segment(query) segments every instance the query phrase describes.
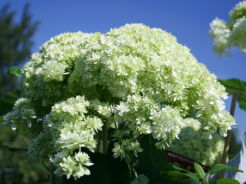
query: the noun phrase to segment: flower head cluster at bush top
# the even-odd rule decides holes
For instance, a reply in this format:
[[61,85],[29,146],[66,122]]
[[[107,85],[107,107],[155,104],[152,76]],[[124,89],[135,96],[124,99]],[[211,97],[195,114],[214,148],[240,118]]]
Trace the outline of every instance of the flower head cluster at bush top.
[[57,167],[57,173],[77,178],[90,174],[88,166],[92,165],[88,154],[98,150],[102,133],[102,127],[106,122],[110,128],[114,130],[111,137],[114,141],[113,156],[124,158],[129,154],[136,156],[143,150],[139,141],[142,136],[151,135],[156,142],[156,147],[162,149],[172,144],[172,141],[178,138],[181,129],[186,126],[186,119],[193,120],[200,123],[200,130],[205,137],[220,132],[223,136],[234,124],[234,120],[225,109],[223,98],[227,97],[224,87],[216,80],[216,76],[210,73],[203,64],[197,62],[190,52],[188,48],[177,43],[176,38],[170,34],[160,29],[153,29],[141,24],[130,24],[110,31],[105,34],[98,33],[90,34],[78,32],[58,35],[43,45],[38,53],[33,54],[31,61],[27,63],[24,69],[25,73],[23,101],[29,105],[22,105],[18,100],[13,111],[5,116],[5,122],[13,125],[27,121],[31,121],[42,126],[40,133],[34,141],[30,148],[30,153],[43,158],[49,158]]
[[214,19],[210,25],[210,34],[214,40],[214,51],[221,55],[221,54],[226,53],[224,54],[229,54],[228,48],[234,47],[238,47],[239,49],[245,53],[246,53],[246,1],[242,1],[237,4],[236,5],[229,13],[230,17],[230,21],[226,22],[218,18]]
[[179,135],[179,139],[176,139],[173,143],[168,149],[186,156],[196,161],[206,165],[211,166],[221,161],[222,154],[224,146],[224,140],[221,136],[217,134],[213,135],[214,136],[210,138],[208,137],[203,137],[200,132],[201,124],[199,121],[192,119],[188,118],[184,120],[186,123],[185,127],[182,129]]

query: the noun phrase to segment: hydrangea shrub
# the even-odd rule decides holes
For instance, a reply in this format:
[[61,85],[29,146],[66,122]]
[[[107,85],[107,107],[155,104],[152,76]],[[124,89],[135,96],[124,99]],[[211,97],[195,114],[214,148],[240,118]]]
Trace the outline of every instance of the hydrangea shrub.
[[212,37],[214,41],[214,51],[220,55],[224,53],[229,54],[230,53],[228,49],[232,47],[238,47],[242,52],[246,53],[246,1],[242,1],[235,5],[235,7],[229,12],[230,20],[227,22],[218,18],[215,19],[211,22],[210,27],[210,34]]
[[200,125],[199,131],[206,137],[211,136],[217,132],[223,135],[234,125],[234,120],[226,110],[223,100],[227,97],[224,87],[218,82],[215,75],[210,73],[203,64],[199,63],[186,47],[179,44],[174,36],[160,29],[154,28],[153,29],[141,24],[132,24],[111,30],[105,34],[97,33],[91,34],[79,32],[62,34],[52,38],[41,47],[39,52],[33,54],[31,59],[24,68],[23,97],[17,101],[13,110],[4,117],[5,123],[18,127],[18,124],[33,124],[41,126],[40,131],[30,147],[30,153],[41,158],[48,158],[56,167],[56,173],[77,178],[90,174],[89,168],[92,164],[88,152],[92,153],[98,151],[102,142],[102,129],[105,125],[114,131],[111,138],[115,141],[113,149],[114,156],[124,159],[129,158],[129,154],[137,157],[138,153],[144,151],[139,141],[143,135],[150,135],[156,142],[156,148],[163,149],[172,144],[179,136],[181,130],[187,126],[187,119]]
[[174,140],[173,144],[167,149],[169,149],[177,153],[179,153],[201,163],[205,165],[210,166],[214,165],[216,163],[220,163],[224,146],[224,140],[221,135],[215,134],[214,133],[213,137],[203,137],[200,132],[201,124],[200,122],[194,119],[185,118],[187,119],[183,120],[186,122],[186,127],[184,127],[181,131],[179,135],[179,139]]

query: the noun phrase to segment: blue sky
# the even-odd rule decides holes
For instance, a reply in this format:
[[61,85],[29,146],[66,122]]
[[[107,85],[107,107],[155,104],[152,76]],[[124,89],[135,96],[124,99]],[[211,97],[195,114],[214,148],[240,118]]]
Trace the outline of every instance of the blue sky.
[[[218,57],[212,50],[212,41],[208,34],[210,22],[216,17],[228,20],[228,12],[239,0],[120,0],[31,0],[0,0],[0,7],[6,2],[10,2],[13,9],[19,12],[16,16],[19,16],[25,2],[30,2],[31,6],[31,12],[34,19],[41,22],[38,31],[34,37],[35,45],[33,49],[34,52],[38,51],[39,46],[51,37],[64,32],[74,32],[78,31],[89,32],[100,32],[105,33],[111,28],[118,27],[127,23],[142,23],[152,27],[156,27],[161,28],[171,33],[177,37],[178,42],[189,47],[192,53],[198,61],[204,63],[211,72],[216,74],[220,78],[226,79],[229,78],[239,78],[246,81],[245,69],[246,67],[246,55],[234,48],[231,56],[226,56]],[[240,130],[246,132],[246,113],[237,107],[235,116]],[[228,99],[226,103],[229,110],[230,99]]]

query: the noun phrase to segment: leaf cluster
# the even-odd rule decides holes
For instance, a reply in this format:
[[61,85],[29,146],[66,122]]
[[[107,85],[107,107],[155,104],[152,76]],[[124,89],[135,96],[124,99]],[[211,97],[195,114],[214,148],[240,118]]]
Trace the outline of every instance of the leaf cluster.
[[233,170],[239,172],[243,172],[243,171],[236,168],[231,167],[227,165],[221,164],[217,164],[212,167],[208,172],[205,172],[202,166],[195,162],[194,165],[195,172],[191,172],[185,169],[173,165],[173,167],[175,170],[176,171],[171,171],[170,174],[171,175],[178,177],[180,177],[184,176],[189,178],[194,181],[198,182],[201,184],[240,184],[237,180],[229,178],[221,178],[214,182],[212,180],[213,175],[221,172],[227,170]]

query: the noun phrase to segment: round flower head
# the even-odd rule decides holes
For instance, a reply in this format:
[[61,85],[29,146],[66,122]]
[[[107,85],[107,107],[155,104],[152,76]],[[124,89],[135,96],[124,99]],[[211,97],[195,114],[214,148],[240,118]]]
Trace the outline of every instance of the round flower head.
[[224,144],[224,140],[220,135],[216,134],[210,137],[205,137],[201,136],[200,132],[200,122],[196,120],[187,118],[185,126],[181,131],[179,135],[179,139],[176,139],[170,147],[169,149],[173,151],[181,154],[193,159],[194,160],[203,164],[210,166],[214,165],[215,163],[219,163],[222,155]]
[[241,1],[243,2],[240,2],[231,10],[229,14],[230,18],[229,22],[226,22],[217,18],[213,20],[211,24],[210,25],[210,34],[211,36],[214,40],[214,51],[220,55],[224,53],[229,54],[230,53],[228,49],[228,48],[233,47],[237,47],[245,53],[246,53],[246,1]]
[[[61,34],[46,42],[25,66],[24,97],[30,101],[37,120],[42,123],[43,127],[30,149],[32,154],[37,155],[44,153],[43,157],[48,156],[57,167],[56,173],[63,174],[77,178],[90,173],[87,167],[92,165],[88,154],[98,150],[102,127],[105,123],[114,131],[111,137],[114,141],[114,156],[124,159],[129,154],[137,157],[138,153],[143,151],[140,141],[141,136],[148,135],[155,139],[156,147],[162,149],[168,146],[178,137],[181,130],[186,124],[188,118],[200,122],[200,130],[206,137],[219,131],[223,136],[234,124],[234,120],[225,109],[223,98],[227,98],[224,87],[216,80],[216,76],[210,73],[203,64],[197,62],[190,52],[188,48],[179,44],[174,36],[160,29],[154,28],[153,29],[141,24],[130,24],[110,31],[105,34],[98,33],[90,34],[80,32]],[[39,153],[35,154],[36,149]],[[47,139],[51,141],[42,141]]]

